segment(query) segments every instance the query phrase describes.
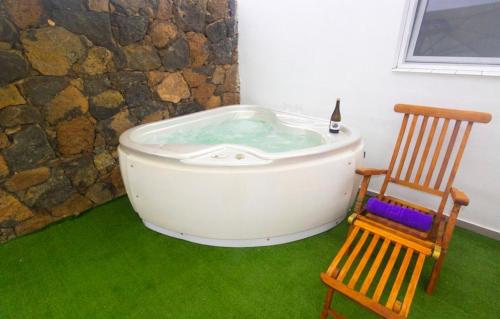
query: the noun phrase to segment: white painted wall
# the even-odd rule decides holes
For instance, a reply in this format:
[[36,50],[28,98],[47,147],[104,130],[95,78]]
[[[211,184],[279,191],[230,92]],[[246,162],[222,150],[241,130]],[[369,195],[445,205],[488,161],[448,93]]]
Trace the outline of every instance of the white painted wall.
[[[405,4],[403,0],[354,1],[350,0],[239,0],[239,55],[242,104],[258,104],[320,117],[329,118],[336,97],[342,97],[342,114],[344,122],[359,129],[365,139],[367,155],[365,166],[383,168],[387,167],[402,116],[393,112],[393,104],[402,102],[406,103],[464,108],[485,111],[493,114],[493,121],[487,125],[476,125],[473,129],[455,185],[470,196],[471,204],[462,211],[460,219],[500,232],[500,77],[491,77],[404,73],[396,73],[391,71],[399,41],[400,30]],[[373,178],[370,189],[378,190],[382,178]]]

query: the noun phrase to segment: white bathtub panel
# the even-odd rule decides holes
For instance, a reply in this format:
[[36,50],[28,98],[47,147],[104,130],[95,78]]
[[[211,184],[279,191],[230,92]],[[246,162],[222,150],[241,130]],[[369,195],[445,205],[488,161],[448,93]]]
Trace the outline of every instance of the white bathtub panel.
[[[128,130],[121,135],[119,151],[121,169],[126,189],[133,206],[147,227],[167,235],[209,245],[240,247],[278,244],[300,239],[320,233],[336,225],[345,215],[352,202],[360,179],[354,173],[354,169],[362,159],[363,145],[360,134],[354,129],[343,125],[341,134],[328,134],[328,120],[306,117],[302,115],[274,111],[266,107],[243,105],[233,105],[143,125]],[[255,118],[279,125],[314,132],[320,135],[324,143],[314,147],[274,153],[248,146],[231,144],[203,145],[151,144],[154,139],[152,135],[216,123],[222,119],[228,119]]]
[[188,166],[172,161],[129,155],[126,175],[134,189],[127,190],[135,209],[144,221],[172,231],[215,239],[254,239],[287,235],[321,226],[343,216],[349,207],[353,195],[355,158],[354,153],[349,151],[330,157],[304,161],[298,164],[275,166],[271,165],[245,169]]
[[[120,172],[124,183],[125,189],[128,195],[129,194],[133,194],[132,187],[128,174],[129,170],[128,169],[130,164],[128,161],[129,156],[126,155],[129,154],[125,151],[119,145],[118,149],[119,157]],[[131,203],[134,210],[134,211],[138,211],[134,201],[131,199]],[[133,196],[129,195],[129,198]]]

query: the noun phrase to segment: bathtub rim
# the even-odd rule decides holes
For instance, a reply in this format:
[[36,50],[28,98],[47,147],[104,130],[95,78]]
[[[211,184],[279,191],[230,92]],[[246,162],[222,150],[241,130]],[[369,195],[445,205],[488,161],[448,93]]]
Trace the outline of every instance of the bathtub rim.
[[[268,107],[256,105],[230,105],[163,120],[139,125],[129,129],[122,133],[119,139],[119,147],[134,152],[170,159],[181,160],[180,161],[193,159],[225,149],[230,149],[250,154],[255,157],[262,160],[262,164],[267,164],[276,160],[304,157],[320,154],[343,149],[350,146],[362,143],[361,136],[357,130],[343,124],[342,130],[347,134],[342,140],[333,142],[329,139],[326,139],[324,144],[297,150],[273,153],[249,146],[234,144],[200,145],[186,144],[188,150],[184,152],[175,152],[168,149],[168,147],[151,144],[144,144],[134,141],[131,135],[147,127],[151,127],[165,125],[169,126],[173,125],[177,125],[187,122],[201,120],[209,113],[215,116],[219,114],[228,113],[235,111],[251,111],[272,112],[278,116],[286,116],[304,119],[309,121],[322,129],[307,126],[308,129],[318,134],[325,139],[329,124],[328,120],[301,114],[273,109]],[[188,147],[192,148],[190,151]]]

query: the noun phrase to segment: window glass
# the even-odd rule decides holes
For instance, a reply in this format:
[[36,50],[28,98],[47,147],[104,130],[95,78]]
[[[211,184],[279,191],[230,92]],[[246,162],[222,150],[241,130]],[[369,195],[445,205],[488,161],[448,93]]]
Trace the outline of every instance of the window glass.
[[408,61],[417,61],[433,62],[425,57],[451,57],[456,59],[435,59],[436,62],[451,62],[484,63],[484,58],[490,58],[488,62],[500,63],[500,59],[494,60],[500,57],[500,0],[421,0],[417,10],[407,58]]

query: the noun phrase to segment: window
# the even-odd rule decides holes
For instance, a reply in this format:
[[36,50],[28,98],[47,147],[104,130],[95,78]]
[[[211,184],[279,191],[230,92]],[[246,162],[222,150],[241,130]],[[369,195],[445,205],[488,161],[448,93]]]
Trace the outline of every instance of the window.
[[500,75],[500,0],[410,0],[403,32],[402,43],[398,58],[397,69],[427,71],[434,72],[483,74]]

